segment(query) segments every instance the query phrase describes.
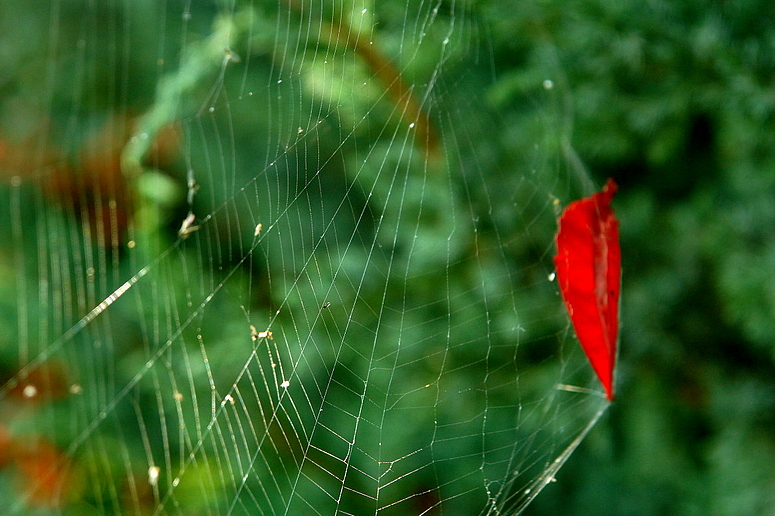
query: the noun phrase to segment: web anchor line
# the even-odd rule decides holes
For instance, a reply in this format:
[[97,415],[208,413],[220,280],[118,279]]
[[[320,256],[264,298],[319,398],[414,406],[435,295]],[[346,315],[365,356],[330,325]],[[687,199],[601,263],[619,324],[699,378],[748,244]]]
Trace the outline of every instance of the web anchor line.
[[98,317],[108,308],[128,291],[153,268],[156,264],[167,256],[173,247],[170,247],[152,262],[144,267],[105,298],[84,316],[42,351],[23,367],[0,388],[0,400],[16,387],[32,373],[78,334],[84,328]]
[[[527,487],[520,491],[511,495],[516,497],[521,496],[525,496],[512,511],[512,509],[505,512],[514,516],[517,516],[525,510],[547,485],[554,481],[557,473],[585,438],[608,408],[611,403],[605,403],[597,412],[587,425],[574,439],[551,463],[543,472],[540,476],[531,482]],[[498,506],[497,501],[486,514],[489,516],[504,513],[503,506]]]

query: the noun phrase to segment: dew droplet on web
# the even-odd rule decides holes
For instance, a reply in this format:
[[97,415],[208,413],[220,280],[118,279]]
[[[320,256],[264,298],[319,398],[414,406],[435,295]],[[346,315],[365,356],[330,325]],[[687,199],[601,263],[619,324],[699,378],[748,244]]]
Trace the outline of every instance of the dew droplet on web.
[[149,485],[153,486],[157,485],[160,474],[160,467],[156,466],[151,466],[148,470],[148,481]]
[[27,384],[24,388],[22,393],[25,398],[29,399],[33,398],[38,395],[38,390],[36,386],[32,384]]

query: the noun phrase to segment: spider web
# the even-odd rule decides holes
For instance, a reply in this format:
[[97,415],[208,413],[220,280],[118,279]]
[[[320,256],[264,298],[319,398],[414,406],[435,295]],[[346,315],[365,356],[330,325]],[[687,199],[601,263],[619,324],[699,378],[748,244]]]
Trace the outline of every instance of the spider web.
[[571,126],[560,69],[553,61],[550,43],[532,44],[530,73],[515,70],[498,59],[498,10],[493,6],[452,2],[279,0],[244,2],[9,2],[3,27],[15,52],[4,53],[2,157],[2,338],[0,348],[0,510],[5,514],[517,514],[546,486],[607,407],[570,330],[552,275],[553,238],[559,205],[591,184],[567,143]]

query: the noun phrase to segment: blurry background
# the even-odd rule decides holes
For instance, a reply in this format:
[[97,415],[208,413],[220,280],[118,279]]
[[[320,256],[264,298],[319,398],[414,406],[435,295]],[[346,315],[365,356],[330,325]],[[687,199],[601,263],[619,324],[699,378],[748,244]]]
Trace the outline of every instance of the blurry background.
[[[103,2],[4,1],[0,22],[0,179],[2,183],[0,253],[0,508],[13,514],[139,514],[175,511],[175,498],[189,500],[182,514],[282,513],[272,500],[283,486],[261,483],[258,468],[242,473],[235,457],[255,453],[248,430],[264,407],[282,407],[278,357],[295,364],[290,398],[325,407],[326,392],[341,391],[322,422],[293,402],[282,421],[264,433],[277,455],[261,463],[269,473],[295,476],[277,457],[299,458],[304,431],[320,424],[382,446],[383,438],[343,420],[403,430],[385,458],[418,451],[402,479],[415,495],[394,514],[474,514],[517,507],[496,492],[506,474],[540,479],[548,464],[591,421],[601,401],[593,394],[564,404],[555,400],[557,382],[599,388],[576,348],[553,284],[549,280],[556,209],[614,179],[621,185],[614,206],[621,225],[623,280],[617,398],[526,514],[707,515],[775,515],[775,98],[775,6],[771,2],[631,1],[311,2],[292,0],[241,2]],[[195,481],[166,499],[177,461],[191,454],[199,458],[187,471]],[[271,341],[250,338],[250,325],[275,332],[275,355],[255,352]],[[343,463],[323,454],[305,456],[336,478]],[[102,309],[100,303],[129,278],[136,280],[128,294]],[[251,478],[233,493],[213,471],[230,471],[231,478]],[[293,488],[306,501],[325,479],[309,473],[310,487]],[[462,459],[472,453],[486,478],[473,477]],[[199,439],[216,450],[203,458],[190,446]],[[322,504],[296,507],[297,514],[325,513]],[[336,449],[357,465],[359,448]],[[538,421],[514,415],[540,406]],[[361,480],[354,493],[370,493],[369,480]],[[509,464],[494,453],[511,445]],[[344,495],[341,507],[366,507]],[[217,438],[202,438],[212,420]],[[405,405],[392,424],[390,409]]]

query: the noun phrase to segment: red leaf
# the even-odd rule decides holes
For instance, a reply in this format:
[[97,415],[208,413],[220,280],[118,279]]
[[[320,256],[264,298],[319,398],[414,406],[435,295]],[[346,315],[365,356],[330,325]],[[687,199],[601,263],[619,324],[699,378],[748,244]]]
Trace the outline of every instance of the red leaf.
[[564,302],[581,345],[604,388],[609,401],[613,400],[613,371],[615,366],[618,331],[618,314],[621,272],[618,222],[610,205],[618,186],[610,178],[602,191],[568,205],[559,220],[559,228],[556,239],[557,253],[555,260],[556,274]]

